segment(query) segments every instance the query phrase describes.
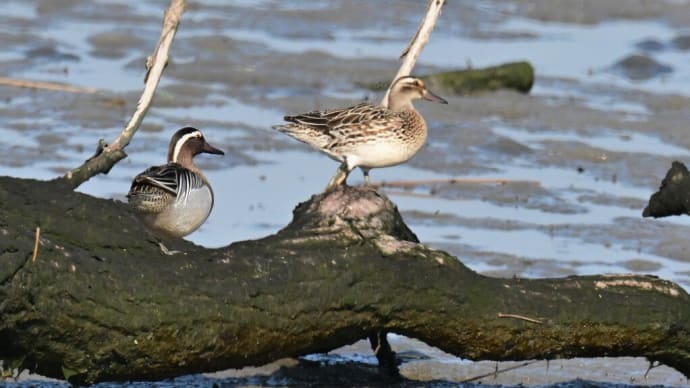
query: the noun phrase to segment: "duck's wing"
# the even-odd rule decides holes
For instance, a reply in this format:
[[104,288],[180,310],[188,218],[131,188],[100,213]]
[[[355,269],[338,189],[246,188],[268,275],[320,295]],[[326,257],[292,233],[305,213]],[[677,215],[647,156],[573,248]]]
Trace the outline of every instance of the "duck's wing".
[[155,191],[161,190],[176,197],[178,193],[178,177],[180,169],[178,165],[169,165],[155,166],[151,167],[136,176],[133,181],[130,190],[129,195],[140,193],[149,193]]
[[386,108],[382,106],[365,103],[361,103],[352,107],[319,111],[313,111],[294,116],[285,116],[285,120],[296,124],[322,130],[326,132],[344,126],[361,124],[380,119],[386,116],[390,111]]
[[161,190],[174,196],[178,196],[191,190],[203,187],[205,183],[200,175],[176,163],[170,163],[165,165],[151,167],[138,175],[134,179],[130,190],[130,194],[134,192],[148,192],[157,190]]
[[290,123],[272,127],[330,155],[337,160],[343,160],[337,149],[345,145],[365,142],[374,138],[382,131],[388,135],[388,129],[394,129],[401,126],[399,115],[385,107],[366,103],[362,103],[347,108],[308,112],[293,116],[287,116],[283,118]]

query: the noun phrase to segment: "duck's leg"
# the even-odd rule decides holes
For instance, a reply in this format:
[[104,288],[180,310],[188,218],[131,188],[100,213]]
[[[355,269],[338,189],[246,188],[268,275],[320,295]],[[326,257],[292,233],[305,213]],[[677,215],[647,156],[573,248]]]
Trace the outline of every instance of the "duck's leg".
[[345,185],[347,177],[351,170],[347,165],[347,161],[343,161],[336,172],[327,185],[325,191],[328,191],[340,185]]
[[371,169],[372,168],[367,168],[363,167],[359,166],[362,170],[364,177],[364,186],[368,186],[371,184],[370,179],[369,173]]

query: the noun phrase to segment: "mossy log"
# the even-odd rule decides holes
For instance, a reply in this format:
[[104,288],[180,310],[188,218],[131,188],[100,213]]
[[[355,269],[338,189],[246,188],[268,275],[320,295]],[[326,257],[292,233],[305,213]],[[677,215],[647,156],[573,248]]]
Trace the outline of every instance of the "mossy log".
[[[509,63],[485,68],[447,71],[434,73],[420,76],[430,89],[441,94],[451,94],[464,95],[501,89],[511,89],[527,94],[531,89],[534,82],[534,67],[528,62],[521,61]],[[385,90],[390,83],[390,81],[365,85],[371,90]]]
[[[295,208],[293,222],[275,234],[258,240],[237,242],[219,249],[206,249],[184,241],[167,241],[168,248],[182,251],[172,256],[164,255],[122,202],[96,198],[76,192],[59,183],[0,177],[0,359],[9,364],[80,384],[102,381],[155,380],[185,374],[261,364],[284,357],[324,352],[386,330],[416,338],[466,359],[516,360],[606,356],[641,356],[667,364],[690,377],[690,296],[676,284],[648,276],[578,276],[556,279],[489,278],[473,272],[454,257],[422,245],[404,223],[393,203],[373,189],[349,187],[315,196]],[[41,228],[36,251],[37,225]]]
[[675,215],[686,215],[690,214],[690,173],[685,165],[675,160],[662,182],[658,191],[651,196],[648,204],[643,211],[643,216],[657,218]]

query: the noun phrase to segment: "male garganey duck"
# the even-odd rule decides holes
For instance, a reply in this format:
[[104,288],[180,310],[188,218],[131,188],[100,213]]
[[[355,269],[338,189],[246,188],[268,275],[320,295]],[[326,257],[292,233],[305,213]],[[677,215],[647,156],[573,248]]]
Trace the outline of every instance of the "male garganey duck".
[[339,169],[327,185],[326,190],[345,183],[347,177],[354,168],[359,167],[364,171],[365,184],[369,184],[369,169],[374,168],[386,167],[403,163],[416,154],[425,142],[427,137],[427,126],[425,120],[415,109],[412,104],[413,100],[420,99],[447,104],[447,101],[427,90],[422,80],[409,76],[403,76],[394,82],[388,98],[388,107],[363,103],[348,108],[309,112],[283,118],[291,124],[273,126],[273,128],[309,145],[336,160],[341,162]]
[[127,197],[130,204],[141,221],[156,234],[162,237],[180,238],[193,232],[206,220],[212,210],[214,199],[212,188],[204,175],[194,163],[193,159],[198,153],[224,154],[224,152],[207,143],[201,131],[190,126],[177,131],[171,139],[168,152],[168,164],[151,167],[135,177]]

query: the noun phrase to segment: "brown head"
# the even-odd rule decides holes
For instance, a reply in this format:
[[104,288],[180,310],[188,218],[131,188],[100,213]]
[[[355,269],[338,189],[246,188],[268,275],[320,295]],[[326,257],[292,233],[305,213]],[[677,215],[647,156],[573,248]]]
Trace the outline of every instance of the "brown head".
[[393,84],[388,99],[388,108],[392,110],[397,111],[407,108],[412,108],[412,101],[416,99],[422,99],[443,104],[447,104],[446,100],[427,90],[423,81],[417,78],[410,76],[404,76],[397,79]]
[[201,131],[192,127],[185,127],[176,132],[171,139],[168,154],[168,163],[177,163],[189,168],[194,168],[193,157],[200,153],[206,153],[224,155],[224,152],[210,145],[205,139]]

